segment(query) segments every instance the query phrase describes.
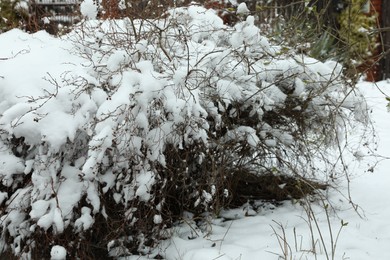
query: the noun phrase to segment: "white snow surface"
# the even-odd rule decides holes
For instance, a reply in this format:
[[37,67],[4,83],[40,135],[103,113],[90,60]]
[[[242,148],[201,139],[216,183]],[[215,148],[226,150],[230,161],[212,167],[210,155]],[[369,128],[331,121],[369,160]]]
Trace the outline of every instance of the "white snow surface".
[[[24,136],[26,142],[32,147],[36,147],[39,161],[29,157],[25,164],[10,151],[3,149],[4,145],[0,140],[0,174],[5,186],[10,187],[13,183],[13,174],[31,174],[32,187],[21,188],[9,198],[7,193],[0,193],[0,203],[8,199],[8,207],[17,208],[32,204],[30,212],[9,211],[6,222],[1,218],[1,227],[6,224],[11,236],[17,237],[20,226],[28,215],[43,229],[53,228],[54,232],[61,232],[72,222],[76,233],[92,227],[94,221],[92,216],[102,209],[97,195],[98,182],[105,184],[103,192],[115,186],[115,177],[111,171],[99,177],[96,173],[99,166],[108,164],[104,155],[112,143],[114,134],[111,127],[124,120],[120,116],[106,120],[105,115],[117,113],[117,108],[127,108],[128,96],[133,96],[140,111],[156,100],[167,103],[169,113],[176,116],[148,132],[151,125],[159,123],[160,112],[156,101],[155,122],[149,122],[146,113],[140,113],[133,117],[139,136],[124,136],[132,143],[131,154],[141,154],[141,145],[149,145],[148,159],[164,164],[164,157],[160,154],[165,145],[160,139],[172,130],[174,124],[179,124],[185,121],[190,113],[197,116],[186,135],[206,142],[205,133],[199,130],[207,114],[214,116],[215,107],[200,108],[199,102],[187,103],[183,101],[193,97],[186,92],[183,99],[178,98],[173,87],[157,79],[160,75],[149,61],[139,61],[136,65],[139,72],[127,71],[115,78],[110,78],[111,84],[119,88],[110,98],[101,88],[92,88],[102,83],[92,76],[87,60],[68,52],[74,48],[74,43],[40,32],[30,35],[15,29],[0,35],[0,125],[4,131],[17,137]],[[151,256],[159,254],[168,259],[196,260],[201,259],[280,259],[283,255],[290,259],[325,259],[334,252],[334,259],[381,260],[390,259],[390,224],[389,188],[390,148],[390,121],[383,92],[390,96],[390,83],[384,81],[376,84],[361,82],[359,86],[371,107],[376,131],[379,138],[377,153],[385,157],[371,172],[371,165],[362,152],[357,152],[359,159],[354,165],[349,184],[346,179],[339,184],[340,193],[332,189],[326,194],[332,208],[325,210],[320,201],[312,202],[312,208],[316,223],[308,221],[306,211],[299,203],[287,202],[277,207],[267,203],[255,210],[247,204],[239,209],[221,212],[220,218],[212,219],[201,227],[193,225],[191,219],[172,229],[173,237],[161,243]],[[205,55],[200,59],[189,60],[189,67],[204,63],[205,70],[236,67],[234,76],[244,81],[230,82],[221,79],[215,90],[228,101],[244,98],[243,94],[252,91],[247,83],[254,79],[245,79],[244,69],[225,58],[227,52],[214,46],[220,41],[230,42],[233,47],[254,56],[276,52],[253,24],[253,17],[249,17],[242,23],[237,24],[230,38],[223,40],[222,33],[224,26],[220,18],[195,6],[187,14],[193,18],[187,25],[191,36],[188,46],[190,51],[214,50],[213,55]],[[276,76],[271,71],[283,71],[287,77],[304,69],[296,64],[314,61],[309,58],[297,57],[275,61],[267,66],[272,69],[262,71],[263,65],[253,65],[264,80],[267,97],[257,100],[268,109],[287,97],[271,83]],[[66,143],[76,141],[79,130],[88,125],[93,116],[102,120],[90,132],[82,133],[91,136],[86,157],[78,158],[73,165],[66,165],[59,170],[58,162],[49,161],[50,155],[66,150]],[[146,201],[150,199],[149,191],[155,180],[155,174],[143,168],[138,175],[115,198],[125,203],[137,196]],[[110,57],[91,56],[94,61],[104,61],[108,71],[115,71],[132,58],[128,53],[119,50],[112,53]],[[314,80],[331,80],[337,64],[314,62],[308,70]],[[260,140],[255,130],[249,127],[240,127],[229,132],[225,138],[245,138],[251,146],[256,147]],[[198,82],[178,66],[170,83],[175,86],[198,87]],[[275,146],[278,142],[291,143],[291,136],[264,128],[273,138],[265,140],[269,147]],[[91,86],[90,93],[78,95],[73,80],[81,76],[86,82],[85,86]],[[297,87],[292,95],[305,96],[307,89],[317,87],[296,78]],[[52,247],[51,254],[52,259],[66,259],[66,248],[57,245]],[[75,220],[73,209],[83,195],[91,205],[82,208],[80,216]],[[140,53],[150,51],[151,46],[144,41],[139,41],[136,48]],[[354,209],[347,196],[347,185],[350,185],[352,201],[359,207]],[[360,108],[352,97],[344,106]],[[173,134],[168,136],[166,142],[179,143]],[[161,223],[163,216],[158,214],[153,217],[156,224]],[[94,18],[89,6],[83,13],[88,17]],[[213,194],[204,191],[204,200],[210,199]],[[147,259],[148,256],[133,256],[126,259]],[[180,19],[180,10],[171,13]],[[164,95],[159,95],[160,86],[164,86]],[[338,231],[343,223],[349,223],[342,228],[339,238]],[[216,31],[211,35],[207,35],[207,30]],[[54,188],[57,199],[51,197]],[[96,31],[96,41],[101,36]],[[241,47],[245,41],[246,48]]]

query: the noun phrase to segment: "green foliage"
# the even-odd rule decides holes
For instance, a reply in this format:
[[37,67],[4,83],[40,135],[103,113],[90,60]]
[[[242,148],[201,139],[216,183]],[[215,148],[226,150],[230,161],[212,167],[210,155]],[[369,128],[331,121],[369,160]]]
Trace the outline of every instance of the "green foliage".
[[310,56],[315,57],[315,58],[323,61],[333,57],[337,56],[335,45],[337,41],[337,40],[332,32],[328,30],[326,30],[320,35],[318,40],[314,41],[311,45],[310,52]]
[[377,15],[373,14],[367,14],[362,11],[363,6],[366,4],[367,0],[351,0],[350,3],[344,11],[339,15],[340,28],[339,35],[341,43],[344,47],[344,55],[343,59],[345,64],[351,66],[358,66],[362,64],[371,57],[377,46],[377,34],[372,33],[372,29],[376,27],[376,21]]
[[[353,80],[357,79],[362,71],[370,66],[375,62],[372,58],[378,45],[378,34],[374,33],[377,22],[377,15],[374,13],[365,13],[363,9],[368,0],[344,0],[334,1],[328,0],[296,1],[288,2],[274,0],[263,5],[256,6],[257,13],[260,22],[265,22],[262,26],[264,32],[277,44],[286,47],[282,50],[287,53],[291,48],[300,53],[307,54],[321,61],[334,60],[343,64],[344,70],[344,75]],[[275,3],[279,3],[283,4],[276,9],[277,15],[275,15]]]
[[335,36],[334,30],[325,26],[331,19],[324,18],[329,15],[326,10],[317,7],[316,1],[284,1],[272,0],[261,2],[261,5],[256,5],[256,14],[263,30],[275,43],[286,47],[286,51],[292,48],[299,52],[304,53],[321,60],[326,60],[334,56]]
[[22,1],[18,0],[0,0],[0,33],[3,32],[10,30],[14,28],[24,28],[27,20],[28,18],[28,11],[27,9],[23,7],[26,6],[26,3]]

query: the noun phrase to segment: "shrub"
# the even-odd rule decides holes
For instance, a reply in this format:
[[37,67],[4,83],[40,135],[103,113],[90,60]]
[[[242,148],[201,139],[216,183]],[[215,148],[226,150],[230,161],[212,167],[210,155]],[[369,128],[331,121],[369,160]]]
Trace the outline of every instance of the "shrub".
[[269,1],[262,1],[256,7],[256,14],[258,17],[260,25],[264,27],[265,31],[269,34],[270,39],[289,48],[295,48],[295,50],[303,52],[323,61],[332,57],[334,58],[335,39],[337,36],[338,25],[337,20],[337,16],[340,10],[336,4],[328,0],[300,1],[273,0]]
[[345,55],[341,55],[344,65],[350,68],[356,68],[365,63],[374,56],[379,43],[378,42],[378,34],[372,32],[377,26],[377,14],[367,14],[363,12],[363,6],[368,2],[364,0],[352,0],[344,11],[339,15],[340,25],[340,29],[339,36],[343,47],[342,50]]
[[289,176],[311,188],[311,179],[325,181],[338,177],[330,151],[338,153],[344,134],[344,129],[352,118],[362,121],[366,120],[364,102],[351,86],[344,84],[340,65],[333,62],[323,63],[300,54],[282,52],[280,47],[271,45],[254,24],[252,15],[232,27],[226,26],[214,12],[198,6],[170,10],[166,18],[157,20],[134,20],[130,19],[86,22],[69,34],[67,39],[73,42],[73,55],[84,58],[85,71],[72,71],[65,73],[62,79],[50,79],[54,87],[45,91],[45,95],[6,105],[0,119],[1,145],[4,149],[0,158],[5,171],[0,171],[2,196],[0,250],[18,255],[37,258],[48,257],[52,245],[62,245],[71,258],[97,258],[129,255],[133,253],[149,253],[159,240],[167,237],[167,231],[184,212],[190,212],[197,217],[214,216],[233,201],[249,199],[239,194],[241,184],[257,181],[256,177],[264,177],[264,183],[275,175],[282,181]]
[[354,80],[358,79],[360,74],[375,64],[377,60],[378,34],[374,32],[377,25],[377,14],[374,12],[365,13],[363,8],[368,2],[364,0],[342,1],[321,0],[307,1],[294,1],[274,0],[257,6],[258,10],[256,13],[261,19],[267,21],[263,27],[267,28],[268,34],[272,40],[284,46],[288,49],[293,48],[298,51],[303,52],[321,61],[334,60],[343,64],[346,76]]
[[366,59],[371,56],[373,51],[377,48],[377,35],[370,32],[376,27],[377,22],[376,19],[377,19],[376,14],[372,15],[367,14],[363,12],[363,6],[368,2],[364,0],[353,0],[347,7],[340,15],[340,37],[350,48],[350,54],[357,64],[359,64]]
[[14,28],[20,28],[24,29],[26,27],[28,19],[28,5],[26,1],[19,0],[15,1],[9,0],[0,0],[0,33],[7,31]]

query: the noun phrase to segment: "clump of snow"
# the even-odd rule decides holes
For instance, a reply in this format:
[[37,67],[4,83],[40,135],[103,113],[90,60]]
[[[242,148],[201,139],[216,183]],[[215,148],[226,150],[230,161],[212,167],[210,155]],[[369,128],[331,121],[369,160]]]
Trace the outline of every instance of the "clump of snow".
[[[23,172],[24,170],[24,164],[23,160],[22,160],[11,153],[11,151],[7,152],[1,151],[0,149],[0,175],[2,182],[3,185],[7,187],[11,186],[13,182],[13,175],[19,174]],[[6,147],[5,146],[0,140],[0,145],[2,145],[2,147]]]
[[47,17],[43,17],[42,20],[43,23],[46,24],[50,24],[50,19]]
[[83,207],[81,211],[81,217],[76,220],[74,225],[75,225],[77,231],[79,232],[85,230],[87,230],[93,225],[94,221],[93,217],[91,215],[91,209],[87,207]]
[[65,260],[66,258],[67,251],[66,250],[64,247],[57,245],[56,245],[52,247],[50,254],[51,256],[51,260]]
[[53,201],[51,203],[51,207],[48,213],[47,213],[38,219],[37,225],[45,230],[49,229],[50,227],[54,227],[56,233],[62,233],[64,229],[64,223],[60,209],[53,206],[55,205]]
[[136,181],[136,185],[137,189],[135,195],[139,197],[141,201],[149,201],[150,197],[151,197],[150,192],[151,188],[155,181],[153,172],[141,172],[137,177]]
[[82,15],[88,19],[96,19],[98,11],[98,8],[93,0],[84,0],[80,5],[80,10]]
[[236,13],[239,14],[246,14],[250,13],[250,11],[247,6],[246,3],[243,2],[241,3],[237,6],[237,10]]
[[18,1],[15,6],[15,10],[19,11],[20,12],[28,12],[29,10],[29,5],[28,1],[22,0],[20,1]]
[[154,215],[153,220],[154,223],[157,224],[161,224],[162,222],[162,216],[160,215]]

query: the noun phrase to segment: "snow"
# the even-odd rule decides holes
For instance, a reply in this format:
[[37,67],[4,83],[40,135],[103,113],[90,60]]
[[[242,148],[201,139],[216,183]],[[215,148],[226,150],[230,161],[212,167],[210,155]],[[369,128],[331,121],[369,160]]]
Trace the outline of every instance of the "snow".
[[[0,150],[0,176],[2,176],[2,184],[6,186],[11,186],[12,182],[13,183],[12,179],[12,175],[15,174],[20,173],[24,171],[24,167],[23,162],[22,160],[14,155],[8,152],[4,152]],[[1,142],[0,140],[0,144],[1,146]]]
[[[37,223],[37,225],[45,230],[46,230],[52,226],[56,229],[55,230],[54,232],[58,233],[62,233],[64,229],[64,222],[62,216],[61,211],[58,207],[54,207],[54,203],[55,202],[51,201],[51,207],[48,213],[40,217]],[[33,216],[37,216],[36,215],[33,211]],[[40,209],[36,207],[35,209]]]
[[80,218],[78,218],[75,222],[75,226],[79,232],[83,230],[87,230],[91,227],[94,222],[94,220],[92,216],[91,215],[91,209],[90,209],[87,207],[83,207],[81,211],[82,214]]
[[[0,203],[14,209],[0,218],[0,227],[17,240],[28,230],[53,228],[53,233],[61,233],[71,224],[77,233],[90,229],[94,223],[94,215],[105,210],[98,195],[117,189],[113,196],[116,203],[130,204],[134,198],[147,203],[152,197],[152,186],[159,180],[148,163],[142,162],[132,167],[138,171],[123,185],[116,180],[123,177],[111,168],[103,174],[98,174],[98,170],[117,160],[118,168],[129,168],[123,158],[130,155],[138,158],[145,152],[148,161],[164,166],[165,160],[162,152],[167,143],[183,148],[182,142],[189,144],[195,141],[207,143],[207,116],[215,117],[216,124],[222,123],[218,111],[226,111],[232,101],[250,99],[259,88],[251,88],[256,79],[247,75],[242,60],[227,59],[229,53],[221,43],[231,44],[237,54],[256,59],[265,53],[274,54],[276,50],[254,25],[254,18],[250,16],[236,25],[226,37],[223,22],[213,11],[194,6],[188,12],[178,9],[170,13],[188,27],[185,57],[186,64],[168,72],[147,60],[137,60],[125,50],[119,49],[103,57],[95,53],[91,56],[97,64],[114,73],[132,61],[138,70],[119,72],[109,79],[116,92],[104,91],[94,69],[85,59],[68,51],[85,47],[87,54],[94,47],[80,46],[66,38],[54,38],[43,32],[28,34],[16,29],[0,35],[0,59],[0,134],[25,138],[27,156],[25,161],[17,157],[0,140],[0,174],[3,186],[12,187],[17,177],[31,174],[32,186],[22,187],[12,194],[0,191]],[[378,139],[378,150],[368,156],[364,150],[353,151],[350,157],[354,174],[349,179],[337,182],[339,193],[332,188],[324,194],[327,200],[313,201],[308,209],[306,202],[288,201],[277,207],[268,203],[258,204],[258,208],[248,204],[233,210],[222,210],[218,217],[197,226],[191,216],[171,229],[172,237],[160,243],[156,250],[167,259],[279,259],[285,256],[289,259],[315,259],[326,259],[329,254],[334,254],[334,259],[390,259],[388,247],[390,243],[390,209],[388,205],[390,177],[388,170],[390,166],[390,121],[383,92],[390,96],[390,83],[384,81],[376,84],[361,82],[359,86],[369,104],[362,103],[358,96],[349,95],[342,107],[355,109],[355,118],[363,122],[365,106],[370,107]],[[264,93],[254,98],[252,116],[262,116],[263,110],[270,110],[286,100],[287,94],[273,83],[277,77],[292,79],[286,86],[296,86],[291,95],[303,98],[321,86],[313,81],[337,82],[329,89],[334,90],[340,87],[335,78],[341,70],[340,65],[334,62],[321,63],[311,58],[295,56],[279,60],[254,63],[251,69],[258,71]],[[265,123],[260,130],[245,126],[228,129],[224,141],[237,140],[246,142],[254,149],[262,142],[271,149],[281,143],[289,146],[294,142],[292,134],[275,130]],[[201,103],[198,88],[204,87],[186,66],[205,73],[216,70],[228,75],[217,82],[213,91],[223,98],[225,104]],[[81,7],[83,15],[91,20],[96,18],[97,7],[89,0],[85,0]],[[216,187],[212,186],[202,192],[197,204],[212,202]],[[137,53],[148,55],[152,47],[147,40],[141,40],[133,45]],[[63,246],[56,245],[51,248],[51,259],[65,259],[67,252]],[[187,121],[191,121],[184,129],[184,142],[175,135],[175,127]],[[121,159],[111,157],[111,146],[115,141],[123,153]],[[75,152],[69,149],[69,144],[75,144],[72,149],[87,147],[77,158],[67,158]],[[325,97],[339,102],[344,96],[336,91]],[[156,212],[152,219],[156,225],[163,224],[164,216]],[[244,2],[237,7],[237,14],[249,13]],[[182,52],[175,41],[171,39],[172,52]],[[81,197],[86,197],[86,203],[76,213]],[[319,98],[313,101],[322,106],[328,100]],[[374,157],[381,161],[371,171]],[[326,115],[326,111],[317,111],[312,109],[317,116]],[[37,225],[27,226],[26,220],[29,215],[31,221]],[[184,61],[177,59],[168,62],[179,65]],[[231,109],[228,116],[234,117],[238,110]],[[350,188],[353,204],[349,202],[348,187]],[[291,77],[303,73],[304,78]],[[97,31],[95,37],[104,40]],[[176,89],[185,86],[179,94]],[[81,78],[85,84],[77,84]],[[15,251],[20,250],[16,242]],[[191,17],[189,23],[185,15]],[[127,259],[140,259],[134,256]]]
[[96,19],[98,12],[98,8],[94,2],[93,0],[84,0],[80,5],[80,10],[82,15],[88,19]]
[[66,165],[62,170],[61,174],[66,178],[59,186],[57,192],[59,208],[61,209],[61,213],[64,219],[71,219],[73,207],[77,205],[82,195],[81,191],[84,185],[84,184],[79,178],[81,172],[79,169]]
[[162,216],[160,215],[154,215],[153,220],[153,221],[155,224],[159,224],[162,223]]
[[57,245],[56,245],[52,247],[51,252],[51,260],[65,260],[66,258],[66,249],[64,247]]
[[26,13],[29,9],[29,6],[27,1],[21,1],[17,2],[15,6],[15,10],[22,12],[25,11]]
[[239,14],[248,14],[250,11],[247,6],[246,3],[242,2],[244,3],[241,3],[238,5],[236,13]]
[[[284,259],[283,249],[287,246],[287,259],[329,259],[352,259],[356,260],[377,259],[383,260],[390,259],[390,252],[388,248],[390,241],[390,227],[387,222],[390,217],[390,208],[387,201],[390,196],[390,176],[388,172],[390,165],[390,137],[388,133],[390,126],[390,114],[386,109],[387,102],[383,93],[390,95],[390,83],[383,81],[376,84],[365,82],[359,83],[359,88],[367,99],[368,105],[371,109],[379,144],[377,154],[380,161],[373,172],[368,171],[370,156],[359,151],[361,161],[356,162],[350,184],[352,201],[358,206],[357,212],[349,201],[347,193],[347,180],[343,181],[340,186],[341,193],[331,189],[327,195],[331,208],[326,210],[320,202],[312,202],[312,210],[318,225],[318,230],[313,223],[308,222],[308,214],[302,206],[293,202],[285,202],[280,206],[274,206],[270,204],[262,204],[262,207],[254,211],[250,206],[224,212],[219,215],[224,218],[212,220],[207,229],[201,230],[189,219],[177,228],[172,239],[162,242],[159,248],[164,254],[167,259],[181,259],[185,260],[208,259],[240,259],[244,260],[263,259]],[[190,236],[191,232],[183,232],[190,227],[198,231],[194,238]],[[332,246],[335,247],[334,258],[331,258]],[[335,241],[340,227],[341,231],[337,242]],[[322,245],[320,233],[325,241]],[[331,236],[333,240],[333,246],[331,242]]]

